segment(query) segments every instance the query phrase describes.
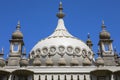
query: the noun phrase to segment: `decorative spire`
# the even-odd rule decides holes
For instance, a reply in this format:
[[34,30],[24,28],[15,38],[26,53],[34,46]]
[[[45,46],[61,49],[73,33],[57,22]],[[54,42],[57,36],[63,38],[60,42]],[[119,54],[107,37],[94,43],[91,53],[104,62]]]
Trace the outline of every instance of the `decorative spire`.
[[26,49],[25,47],[22,54],[22,58],[26,59]]
[[114,52],[118,51],[116,49],[116,45],[114,48]]
[[53,31],[53,35],[52,33],[48,38],[62,37],[65,37],[70,38],[68,37],[76,38],[70,34],[66,28],[64,22],[63,17],[65,16],[63,12],[61,11],[63,10],[62,6],[62,2],[60,2],[59,9],[59,11],[56,16],[59,18],[58,21],[57,27],[56,28],[54,32]]
[[105,30],[106,26],[105,25],[104,20],[102,20],[102,30]]
[[86,43],[89,47],[91,50],[93,45],[91,40],[90,39],[90,34],[89,32],[87,36],[88,38],[86,42]]
[[90,38],[90,34],[89,32],[87,36],[88,38],[89,40]]
[[21,26],[20,28],[20,21],[18,21],[18,23],[16,27],[16,30],[20,30]]
[[66,15],[61,11],[63,11],[62,2],[60,2],[59,7],[59,11],[56,16],[59,18],[62,18]]
[[3,55],[4,53],[4,49],[3,47],[1,51],[2,53]]
[[0,54],[0,58],[3,59],[4,52],[4,48],[3,47]]

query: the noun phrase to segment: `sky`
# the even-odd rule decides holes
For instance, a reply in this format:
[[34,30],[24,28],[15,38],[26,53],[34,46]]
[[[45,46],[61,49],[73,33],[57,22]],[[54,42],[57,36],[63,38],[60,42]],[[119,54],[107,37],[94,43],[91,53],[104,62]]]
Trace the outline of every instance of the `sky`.
[[[21,31],[24,35],[24,41],[27,54],[29,54],[29,53],[36,43],[40,40],[47,37],[48,36],[53,32],[57,25],[57,20],[59,19],[55,16],[58,11],[59,4],[60,0],[0,0],[0,44],[0,48],[4,48],[4,50],[5,58],[9,53],[9,49],[10,45],[9,40],[11,39],[12,33],[16,30],[16,26],[19,19],[20,20],[21,26]],[[97,53],[99,37],[99,32],[100,34],[102,21],[103,19],[107,28],[107,31],[110,32],[111,36],[111,40],[112,38],[114,40],[113,45],[113,47],[116,47],[118,54],[120,51],[120,0],[74,0],[61,0],[64,9],[63,11],[65,14],[66,15],[64,19],[66,28],[67,28],[70,33],[76,37],[77,37],[85,42],[87,39],[87,34],[90,33],[91,39],[94,45],[93,46],[93,50],[95,54]]]

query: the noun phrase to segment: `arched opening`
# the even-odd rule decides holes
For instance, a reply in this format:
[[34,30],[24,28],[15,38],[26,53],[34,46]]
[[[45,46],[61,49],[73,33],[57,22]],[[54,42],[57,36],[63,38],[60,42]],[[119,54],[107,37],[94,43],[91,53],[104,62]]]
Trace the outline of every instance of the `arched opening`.
[[12,79],[10,80],[32,80],[32,79],[34,72],[29,70],[23,69],[18,69],[20,70],[16,70],[12,72],[12,78],[11,76]]
[[120,80],[120,69],[119,71],[115,71],[114,74],[114,76],[115,80]]
[[4,70],[0,70],[0,80],[8,80],[10,73],[10,72]]
[[95,70],[90,72],[91,78],[91,80],[111,80],[112,71],[104,69],[105,70],[101,69],[103,70],[100,69],[99,70]]

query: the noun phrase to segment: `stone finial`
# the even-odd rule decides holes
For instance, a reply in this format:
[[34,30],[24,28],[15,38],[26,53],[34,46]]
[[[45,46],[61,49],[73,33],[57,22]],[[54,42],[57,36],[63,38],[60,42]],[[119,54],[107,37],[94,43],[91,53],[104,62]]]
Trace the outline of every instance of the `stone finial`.
[[62,2],[60,2],[59,7],[59,11],[56,16],[59,18],[62,18],[66,15],[61,11],[63,11]]
[[102,30],[105,30],[106,26],[105,25],[104,20],[102,20]]

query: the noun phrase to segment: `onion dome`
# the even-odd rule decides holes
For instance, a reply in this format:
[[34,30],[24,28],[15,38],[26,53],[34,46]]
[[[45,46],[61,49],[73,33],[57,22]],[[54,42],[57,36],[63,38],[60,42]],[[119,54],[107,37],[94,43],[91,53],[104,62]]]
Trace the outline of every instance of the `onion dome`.
[[27,59],[23,58],[20,60],[20,66],[28,66],[28,64],[29,64]]
[[2,52],[0,54],[0,67],[4,67],[5,65],[5,60],[3,59],[4,51],[2,47]]
[[77,59],[76,57],[75,59],[74,55],[71,61],[71,66],[75,66],[79,65],[79,63]]
[[102,31],[100,33],[99,38],[102,39],[110,39],[110,33],[106,31],[106,26],[104,25],[104,21],[102,21]]
[[102,65],[103,66],[104,65],[104,61],[102,57],[100,56],[99,56],[96,61],[96,63],[98,66]]
[[20,22],[19,20],[16,28],[16,30],[13,34],[12,32],[12,39],[23,39],[23,35],[21,31],[20,30],[21,26],[20,28]]
[[[59,12],[57,14],[58,19],[58,23],[56,28],[54,32],[51,35],[44,39],[39,41],[38,42],[32,49],[30,53],[30,58],[33,59],[35,55],[39,54],[41,59],[42,63],[41,65],[45,66],[46,63],[45,58],[48,57],[48,53],[51,56],[55,66],[58,66],[58,64],[63,64],[63,62],[66,66],[70,66],[71,60],[71,56],[73,56],[73,53],[75,55],[78,60],[78,62],[83,60],[81,59],[83,58],[79,58],[82,56],[82,57],[84,56],[83,51],[86,51],[86,54],[90,53],[89,57],[91,57],[93,54],[92,50],[81,40],[77,38],[70,34],[65,26],[63,18],[64,18],[62,4],[60,1]],[[34,55],[32,54],[34,51]],[[64,58],[62,57],[60,56],[64,56]]]
[[97,66],[101,66],[99,65],[103,66],[104,65],[104,61],[102,57],[100,55],[100,50],[98,50],[98,59],[97,57],[96,62]]
[[33,65],[36,66],[40,66],[41,64],[41,62],[39,56],[40,55],[36,55],[35,60],[34,58]]
[[92,63],[88,57],[87,58],[87,54],[83,60],[83,65],[86,66],[90,66]]
[[46,65],[49,66],[53,66],[53,62],[51,57],[49,56],[47,60],[46,61]]
[[23,52],[22,57],[20,61],[20,66],[28,66],[29,63],[26,57],[26,50],[24,48],[24,54]]

